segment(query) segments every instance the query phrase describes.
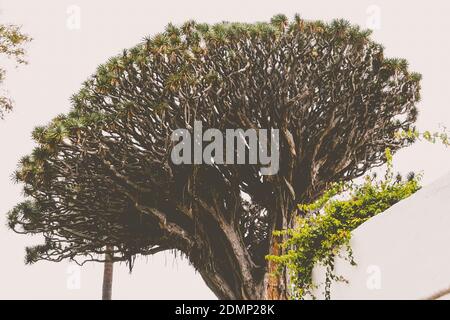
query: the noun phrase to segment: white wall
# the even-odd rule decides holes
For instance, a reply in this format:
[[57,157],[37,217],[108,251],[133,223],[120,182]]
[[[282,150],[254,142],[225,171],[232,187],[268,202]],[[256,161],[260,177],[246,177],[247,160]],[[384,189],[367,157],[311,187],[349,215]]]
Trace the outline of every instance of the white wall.
[[[332,285],[331,294],[331,299],[423,299],[434,293],[450,286],[450,173],[430,185],[422,189],[412,196],[398,203],[386,211],[371,219],[356,229],[352,234],[351,245],[357,266],[352,266],[341,258],[337,259],[336,270],[337,274],[342,275],[348,280],[349,284],[341,283]],[[316,267],[313,276],[317,283],[322,282],[324,277],[324,268]],[[323,298],[323,288],[316,292],[317,298]],[[449,294],[445,298],[450,298]]]

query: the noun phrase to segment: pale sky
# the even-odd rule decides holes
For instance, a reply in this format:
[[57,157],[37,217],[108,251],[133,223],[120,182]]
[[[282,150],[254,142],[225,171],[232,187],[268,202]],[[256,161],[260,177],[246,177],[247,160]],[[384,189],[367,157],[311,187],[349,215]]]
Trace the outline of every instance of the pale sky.
[[[20,157],[30,152],[33,146],[30,135],[35,126],[45,124],[56,115],[69,111],[69,97],[77,91],[84,80],[93,73],[98,65],[125,48],[133,46],[146,36],[162,31],[168,22],[181,23],[189,19],[205,22],[236,21],[246,22],[267,21],[276,13],[283,13],[290,17],[298,12],[303,18],[330,20],[334,18],[344,18],[355,24],[377,28],[372,37],[386,46],[386,56],[406,58],[410,63],[410,69],[422,73],[422,101],[419,106],[420,115],[418,125],[423,130],[436,130],[439,124],[450,126],[450,112],[448,97],[450,90],[450,39],[448,35],[450,28],[450,2],[445,0],[420,2],[406,1],[376,1],[350,0],[346,1],[232,0],[223,1],[177,0],[152,1],[138,0],[119,1],[105,0],[42,0],[38,1],[4,0],[0,2],[0,23],[10,22],[22,25],[23,31],[35,38],[29,46],[29,65],[9,72],[6,81],[7,89],[15,101],[15,109],[0,124],[0,196],[0,299],[16,298],[65,299],[96,299],[101,298],[102,265],[89,264],[79,270],[66,263],[52,263],[40,262],[32,266],[24,266],[24,247],[41,239],[14,234],[5,227],[5,213],[22,199],[21,186],[12,184],[11,176]],[[117,265],[114,274],[113,299],[206,299],[214,297],[200,277],[186,261],[167,252],[151,257],[138,259],[131,275],[125,265]],[[422,143],[401,151],[394,159],[397,168],[403,172],[423,170],[425,186],[450,171],[450,151],[441,146]]]

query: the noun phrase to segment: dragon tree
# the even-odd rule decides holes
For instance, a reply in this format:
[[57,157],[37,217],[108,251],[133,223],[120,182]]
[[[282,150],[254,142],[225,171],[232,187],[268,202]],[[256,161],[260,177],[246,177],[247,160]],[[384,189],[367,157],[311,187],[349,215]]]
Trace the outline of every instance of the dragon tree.
[[[41,260],[58,261],[65,259],[102,262],[107,247],[115,261],[128,261],[131,267],[136,255],[149,255],[168,250],[181,252],[198,271],[210,289],[219,299],[284,299],[289,297],[289,280],[285,272],[274,274],[275,266],[266,259],[267,254],[280,254],[280,239],[272,232],[293,226],[297,204],[314,202],[334,182],[349,181],[386,162],[385,151],[388,147],[393,153],[413,142],[409,137],[398,138],[397,132],[414,130],[420,86],[420,75],[409,71],[405,60],[384,58],[382,46],[370,39],[370,32],[341,20],[325,23],[277,15],[269,22],[251,24],[226,22],[210,25],[189,21],[180,26],[168,25],[165,31],[152,37],[112,58],[98,69],[72,98],[72,110],[33,131],[36,148],[21,160],[15,175],[16,180],[23,184],[26,199],[9,212],[9,225],[15,232],[45,236],[44,244],[26,248],[26,262],[31,263]],[[204,128],[229,129],[279,129],[279,172],[274,175],[262,175],[260,164],[172,164],[170,155],[174,145],[170,135],[177,128],[192,130],[195,121],[202,121]]]

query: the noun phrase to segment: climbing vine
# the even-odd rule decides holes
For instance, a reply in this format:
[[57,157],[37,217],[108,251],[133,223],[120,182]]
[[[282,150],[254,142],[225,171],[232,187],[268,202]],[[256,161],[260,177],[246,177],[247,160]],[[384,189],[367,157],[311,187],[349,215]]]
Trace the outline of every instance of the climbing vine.
[[291,294],[291,299],[302,299],[309,295],[314,298],[314,289],[318,288],[320,284],[313,284],[312,273],[315,265],[323,265],[326,270],[324,293],[326,299],[330,299],[330,289],[333,281],[347,281],[342,277],[336,274],[334,269],[335,257],[340,256],[354,265],[355,263],[350,245],[351,231],[372,217],[384,211],[399,201],[408,197],[419,189],[420,176],[411,173],[404,179],[400,174],[393,175],[391,151],[387,148],[386,155],[388,165],[384,177],[379,178],[374,174],[366,177],[362,183],[335,184],[318,199],[314,203],[297,205],[298,217],[294,228],[275,232],[275,236],[283,236],[285,240],[282,244],[283,254],[279,256],[267,256],[268,259],[277,263],[279,267],[287,267],[293,286]]
[[426,141],[435,144],[440,143],[446,147],[450,147],[450,137],[447,128],[444,126],[439,126],[441,127],[439,131],[431,132],[427,130],[422,132],[415,129],[411,129],[407,131],[403,131],[401,130],[396,133],[395,136],[398,140],[404,139],[408,139],[412,142],[413,141]]

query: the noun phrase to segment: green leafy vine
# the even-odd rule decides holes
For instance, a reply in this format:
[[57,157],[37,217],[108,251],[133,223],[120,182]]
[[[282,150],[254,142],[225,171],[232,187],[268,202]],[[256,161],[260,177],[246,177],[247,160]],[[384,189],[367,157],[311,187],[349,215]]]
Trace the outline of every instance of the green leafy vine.
[[350,245],[351,231],[372,217],[384,211],[396,203],[408,197],[420,189],[420,176],[410,173],[405,180],[399,174],[394,176],[392,168],[392,156],[390,150],[386,150],[387,168],[385,175],[380,180],[375,174],[366,177],[362,183],[343,183],[334,185],[317,200],[310,204],[300,204],[297,208],[297,220],[294,228],[275,232],[276,236],[282,236],[285,240],[281,245],[283,254],[276,256],[267,256],[267,259],[276,262],[280,268],[284,267],[288,270],[292,285],[291,299],[304,299],[307,295],[315,299],[314,292],[318,285],[313,283],[312,274],[315,265],[323,265],[326,270],[324,293],[326,299],[330,299],[330,292],[332,281],[346,281],[343,277],[336,275],[334,269],[335,257],[340,256],[354,265],[355,263]]

